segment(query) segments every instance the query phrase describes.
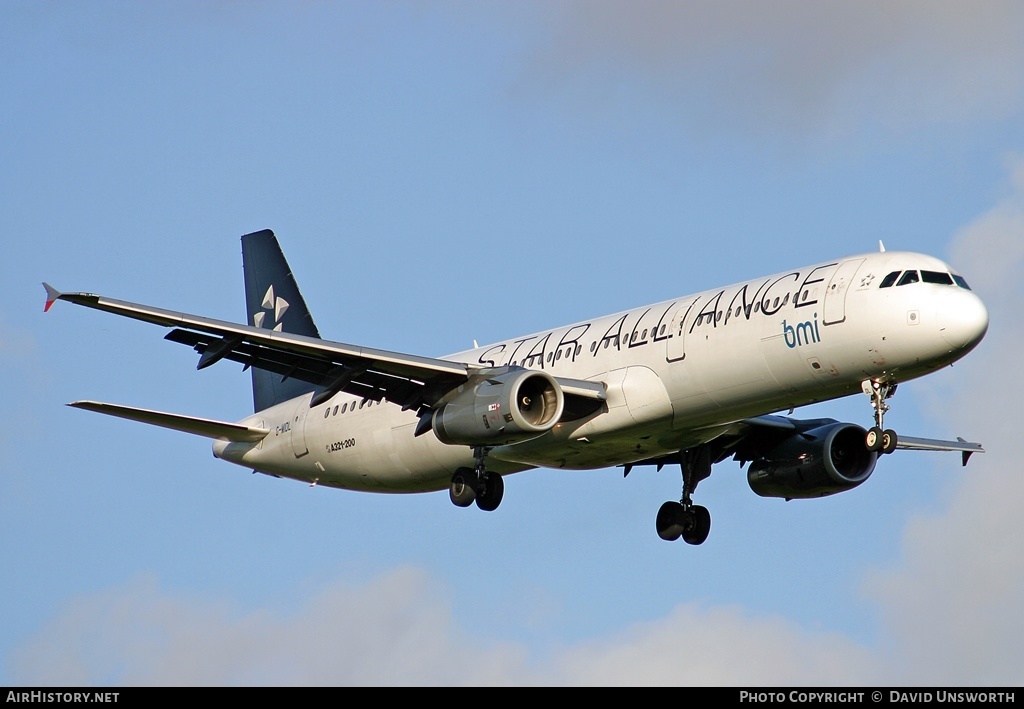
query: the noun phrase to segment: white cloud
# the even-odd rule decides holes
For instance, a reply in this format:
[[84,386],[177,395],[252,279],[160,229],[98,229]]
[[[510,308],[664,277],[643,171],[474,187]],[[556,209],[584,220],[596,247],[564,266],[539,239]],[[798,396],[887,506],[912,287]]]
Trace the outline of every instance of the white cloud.
[[264,610],[242,611],[230,603],[191,599],[161,592],[152,578],[77,599],[12,657],[12,675],[17,683],[30,686],[111,684],[125,686],[315,685],[332,684],[375,685],[492,684],[510,682],[523,662],[522,652],[510,645],[480,643],[463,635],[451,616],[451,610],[436,587],[420,572],[401,567],[360,587],[339,583],[325,588],[287,615]]
[[682,605],[664,619],[633,625],[615,636],[555,651],[544,662],[517,644],[489,642],[469,636],[460,626],[449,601],[423,572],[400,568],[360,586],[338,583],[326,588],[288,615],[261,610],[244,612],[229,604],[191,599],[162,592],[151,578],[76,600],[12,657],[14,683],[30,686],[63,685],[67,686],[378,685],[774,685],[848,685],[878,673],[868,652],[836,634],[807,633],[782,618],[754,618],[737,608],[705,608]]
[[866,649],[837,634],[807,632],[784,618],[759,618],[734,607],[704,608],[691,604],[678,607],[665,618],[632,626],[616,636],[565,650],[554,662],[558,682],[577,685],[802,686],[850,686],[879,675],[876,664]]

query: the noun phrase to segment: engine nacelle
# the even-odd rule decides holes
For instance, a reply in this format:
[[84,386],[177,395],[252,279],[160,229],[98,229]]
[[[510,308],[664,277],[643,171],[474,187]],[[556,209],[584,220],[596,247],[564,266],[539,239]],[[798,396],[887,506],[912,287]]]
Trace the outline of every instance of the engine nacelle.
[[522,441],[537,437],[550,430],[561,418],[564,407],[564,394],[554,378],[545,372],[525,370],[512,370],[490,377],[470,382],[448,402],[436,410],[432,417],[431,426],[438,439],[448,444],[483,445],[492,446]]
[[766,497],[780,497],[788,499],[822,497],[851,489],[866,481],[873,471],[878,454],[867,450],[864,429],[854,424],[835,422],[790,437],[761,458],[752,462],[748,471],[748,483],[756,494]]

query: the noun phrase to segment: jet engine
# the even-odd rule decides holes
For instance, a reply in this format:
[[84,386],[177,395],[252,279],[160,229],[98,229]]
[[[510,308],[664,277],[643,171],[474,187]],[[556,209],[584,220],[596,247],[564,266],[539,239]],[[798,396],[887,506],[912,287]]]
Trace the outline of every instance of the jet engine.
[[555,379],[545,372],[518,369],[471,381],[463,386],[457,394],[434,412],[430,425],[438,439],[447,444],[482,445],[492,446],[522,441],[537,437],[550,430],[561,418],[564,407],[564,394]]
[[864,429],[854,424],[834,422],[789,437],[762,457],[751,462],[748,472],[748,483],[754,492],[762,497],[803,498],[822,497],[851,489],[863,483],[872,473],[877,460],[877,454],[866,449]]

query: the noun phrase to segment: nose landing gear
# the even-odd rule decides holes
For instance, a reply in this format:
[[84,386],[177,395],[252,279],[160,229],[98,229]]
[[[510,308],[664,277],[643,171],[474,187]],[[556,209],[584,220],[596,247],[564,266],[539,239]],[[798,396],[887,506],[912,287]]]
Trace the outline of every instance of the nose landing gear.
[[897,448],[898,438],[896,432],[890,429],[884,429],[883,421],[885,412],[891,408],[884,402],[895,393],[897,387],[896,383],[877,380],[863,380],[862,385],[862,391],[869,396],[874,410],[875,426],[868,430],[865,440],[866,447],[870,451],[885,454],[891,453]]

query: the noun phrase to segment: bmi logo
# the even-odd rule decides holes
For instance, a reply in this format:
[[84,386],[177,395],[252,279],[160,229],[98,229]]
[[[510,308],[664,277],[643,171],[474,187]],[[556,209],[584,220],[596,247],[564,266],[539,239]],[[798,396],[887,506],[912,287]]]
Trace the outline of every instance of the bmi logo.
[[782,323],[784,336],[786,344],[789,348],[793,348],[807,344],[820,342],[820,337],[818,329],[817,314],[815,313],[813,321],[805,321],[794,326],[787,324],[785,319]]
[[282,331],[282,324],[281,319],[283,315],[289,307],[289,303],[280,297],[275,297],[273,284],[271,285],[266,292],[262,302],[261,307],[265,309],[255,313],[253,318],[255,326],[260,328],[264,327],[264,322],[268,311],[273,312],[273,320],[276,323],[272,329],[278,332]]

